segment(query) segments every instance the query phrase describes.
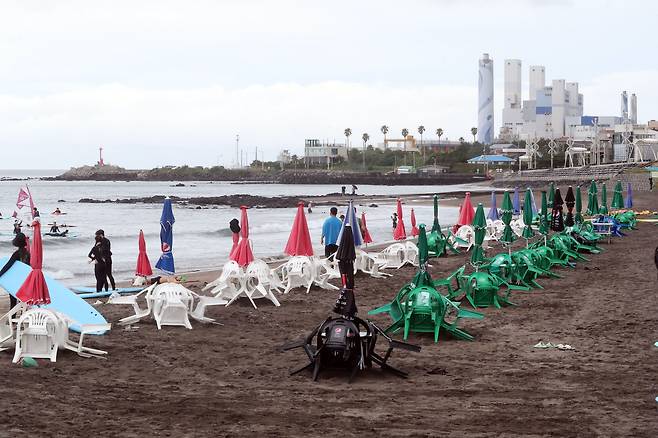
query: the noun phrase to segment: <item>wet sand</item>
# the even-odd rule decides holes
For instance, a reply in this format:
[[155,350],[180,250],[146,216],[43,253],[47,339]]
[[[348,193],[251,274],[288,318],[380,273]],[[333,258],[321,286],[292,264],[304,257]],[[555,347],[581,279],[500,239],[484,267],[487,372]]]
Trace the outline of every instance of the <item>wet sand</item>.
[[[170,326],[158,331],[153,320],[146,319],[130,332],[117,325],[108,336],[90,337],[85,343],[109,351],[108,359],[83,359],[70,352],[59,353],[57,364],[39,360],[39,368],[25,369],[11,363],[11,352],[0,353],[2,371],[0,435],[71,436],[232,436],[388,436],[657,436],[658,349],[652,346],[658,338],[657,285],[653,254],[657,244],[655,224],[639,222],[639,229],[602,246],[607,250],[572,269],[556,269],[562,279],[540,279],[544,289],[512,294],[517,307],[480,310],[487,316],[481,321],[463,320],[461,326],[477,338],[471,342],[444,337],[435,345],[428,335],[410,335],[410,341],[424,347],[420,353],[395,352],[390,363],[411,373],[406,381],[374,370],[362,373],[350,386],[344,373],[327,373],[315,384],[306,373],[289,378],[288,370],[305,361],[301,351],[280,352],[279,348],[285,341],[303,336],[328,315],[338,293],[321,289],[295,290],[280,299],[282,308],[260,299],[257,312],[244,300],[226,308],[212,308],[208,313],[224,325],[195,323],[193,330]],[[392,272],[395,277],[383,280],[357,276],[357,297],[361,315],[391,299],[416,270],[405,268]],[[436,279],[448,275],[468,258],[467,254],[432,260],[431,275]],[[98,305],[99,309],[112,323],[131,312],[128,306]],[[531,347],[540,340],[573,345],[576,351],[540,350]],[[636,208],[658,209],[654,193],[637,193]],[[197,289],[215,276],[214,272],[191,276],[190,288]],[[384,327],[390,322],[384,314],[372,318]],[[501,250],[495,247],[487,252],[489,256]]]

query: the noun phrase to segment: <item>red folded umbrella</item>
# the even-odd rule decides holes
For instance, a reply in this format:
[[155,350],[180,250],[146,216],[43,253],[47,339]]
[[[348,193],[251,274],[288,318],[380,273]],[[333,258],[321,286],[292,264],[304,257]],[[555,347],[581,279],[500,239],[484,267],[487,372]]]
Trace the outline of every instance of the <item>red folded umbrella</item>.
[[249,237],[249,229],[247,213],[247,206],[241,206],[241,228],[240,232],[241,238],[236,248],[232,253],[230,258],[242,267],[249,265],[254,259],[254,257],[251,248]]
[[304,205],[302,201],[298,205],[298,210],[294,220],[291,232],[284,252],[291,256],[313,256],[313,251],[311,239],[304,211]]
[[362,230],[362,234],[363,242],[366,244],[374,242],[371,236],[367,227],[365,212],[362,212],[361,220]]
[[143,230],[140,230],[138,243],[139,251],[137,262],[136,270],[135,272],[137,276],[142,276],[144,277],[151,276],[153,273],[149,259],[147,253],[145,240]]
[[419,235],[419,230],[417,226],[415,214],[413,207],[411,210],[410,222],[411,221],[412,228],[411,232],[414,237]]
[[240,233],[232,233],[232,246],[229,256],[232,260],[233,255],[235,252],[238,246],[240,235]]
[[399,197],[397,200],[397,213],[398,219],[396,228],[395,228],[393,236],[395,240],[403,240],[407,238],[403,219],[402,210],[401,200]]
[[29,305],[50,304],[50,298],[48,288],[42,271],[43,259],[43,253],[40,223],[38,220],[32,223],[34,232],[31,252],[30,257],[30,263],[32,270],[18,291],[15,297]]
[[455,233],[459,227],[465,225],[471,225],[475,215],[475,210],[471,202],[471,197],[470,192],[466,192],[464,201],[460,209],[459,217],[457,223],[454,228]]

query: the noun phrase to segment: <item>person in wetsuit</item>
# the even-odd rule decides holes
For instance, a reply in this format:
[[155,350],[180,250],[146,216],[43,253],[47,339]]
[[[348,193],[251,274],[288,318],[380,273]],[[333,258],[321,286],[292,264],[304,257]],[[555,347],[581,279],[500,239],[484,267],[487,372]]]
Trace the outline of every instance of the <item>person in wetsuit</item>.
[[14,229],[13,231],[15,235],[21,234],[22,232],[21,225],[22,227],[22,222],[18,220],[16,220],[13,225]]
[[50,229],[50,233],[60,233],[60,230],[56,222],[54,220],[53,224]]
[[102,236],[96,234],[94,245],[87,256],[95,263],[94,268],[94,272],[96,280],[96,291],[100,292],[104,286],[106,292],[108,288],[106,269],[106,260],[104,259],[102,245]]
[[[22,232],[18,232],[12,241],[13,246],[17,248],[2,269],[0,269],[0,277],[6,273],[13,265],[17,261],[24,262],[22,263],[29,264],[30,262],[30,255],[29,251],[27,247],[27,241],[26,237]],[[16,298],[9,294],[10,300],[10,309],[16,306],[18,302]]]
[[106,238],[104,234],[104,230],[100,229],[96,231],[96,236],[101,236],[101,247],[103,258],[105,262],[105,269],[107,277],[109,280],[113,290],[117,290],[116,289],[115,281],[112,274],[112,258],[111,245],[110,240]]

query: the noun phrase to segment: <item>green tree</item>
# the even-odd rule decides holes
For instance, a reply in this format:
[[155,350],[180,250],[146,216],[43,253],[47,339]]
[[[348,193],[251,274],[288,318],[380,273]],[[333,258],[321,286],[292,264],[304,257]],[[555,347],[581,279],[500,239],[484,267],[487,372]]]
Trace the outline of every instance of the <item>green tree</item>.
[[472,127],[471,130],[470,130],[473,137],[473,143],[477,142],[476,141],[476,136],[478,131],[476,127]]
[[425,132],[425,128],[422,124],[418,127],[418,131],[420,135],[421,142],[421,146],[423,157],[423,164],[425,164],[426,158],[426,153],[425,148],[423,142],[423,133]]
[[405,167],[407,165],[406,140],[409,132],[408,129],[404,128],[401,131],[404,141],[403,143],[404,155],[404,163]]
[[384,149],[387,149],[386,137],[388,132],[389,132],[389,127],[386,125],[382,125],[382,126],[380,129],[384,136]]
[[344,134],[346,138],[346,147],[349,151],[349,138],[352,134],[352,130],[350,128],[346,128],[344,131]]
[[362,135],[363,145],[363,158],[362,156],[363,162],[363,170],[365,173],[366,169],[366,146],[368,139],[369,141],[369,136],[367,133],[363,133]]

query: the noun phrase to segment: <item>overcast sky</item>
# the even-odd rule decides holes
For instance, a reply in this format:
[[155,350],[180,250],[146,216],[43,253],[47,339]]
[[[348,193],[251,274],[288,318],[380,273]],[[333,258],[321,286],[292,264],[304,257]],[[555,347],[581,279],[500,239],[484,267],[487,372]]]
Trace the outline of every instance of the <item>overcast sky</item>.
[[448,138],[470,137],[469,129],[477,124],[477,61],[483,52],[491,53],[495,68],[495,119],[497,132],[501,119],[504,58],[523,59],[523,93],[527,100],[527,65],[545,64],[547,80],[562,78],[581,83],[586,114],[618,115],[621,90],[637,93],[639,120],[658,119],[658,68],[655,31],[658,8],[657,1],[553,0],[408,0],[294,1],[290,0],[182,1],[4,0],[0,5],[0,122],[1,168],[66,168],[96,161],[99,144],[105,147],[106,161],[126,167],[152,167],[165,164],[230,165],[235,162],[235,135],[253,160],[255,147],[262,149],[269,161],[283,148],[302,154],[305,137],[344,141],[343,130],[349,126],[357,138],[367,131],[374,141],[381,141],[380,125],[387,124],[396,135],[404,127],[413,132],[422,123],[431,134],[440,126]]

